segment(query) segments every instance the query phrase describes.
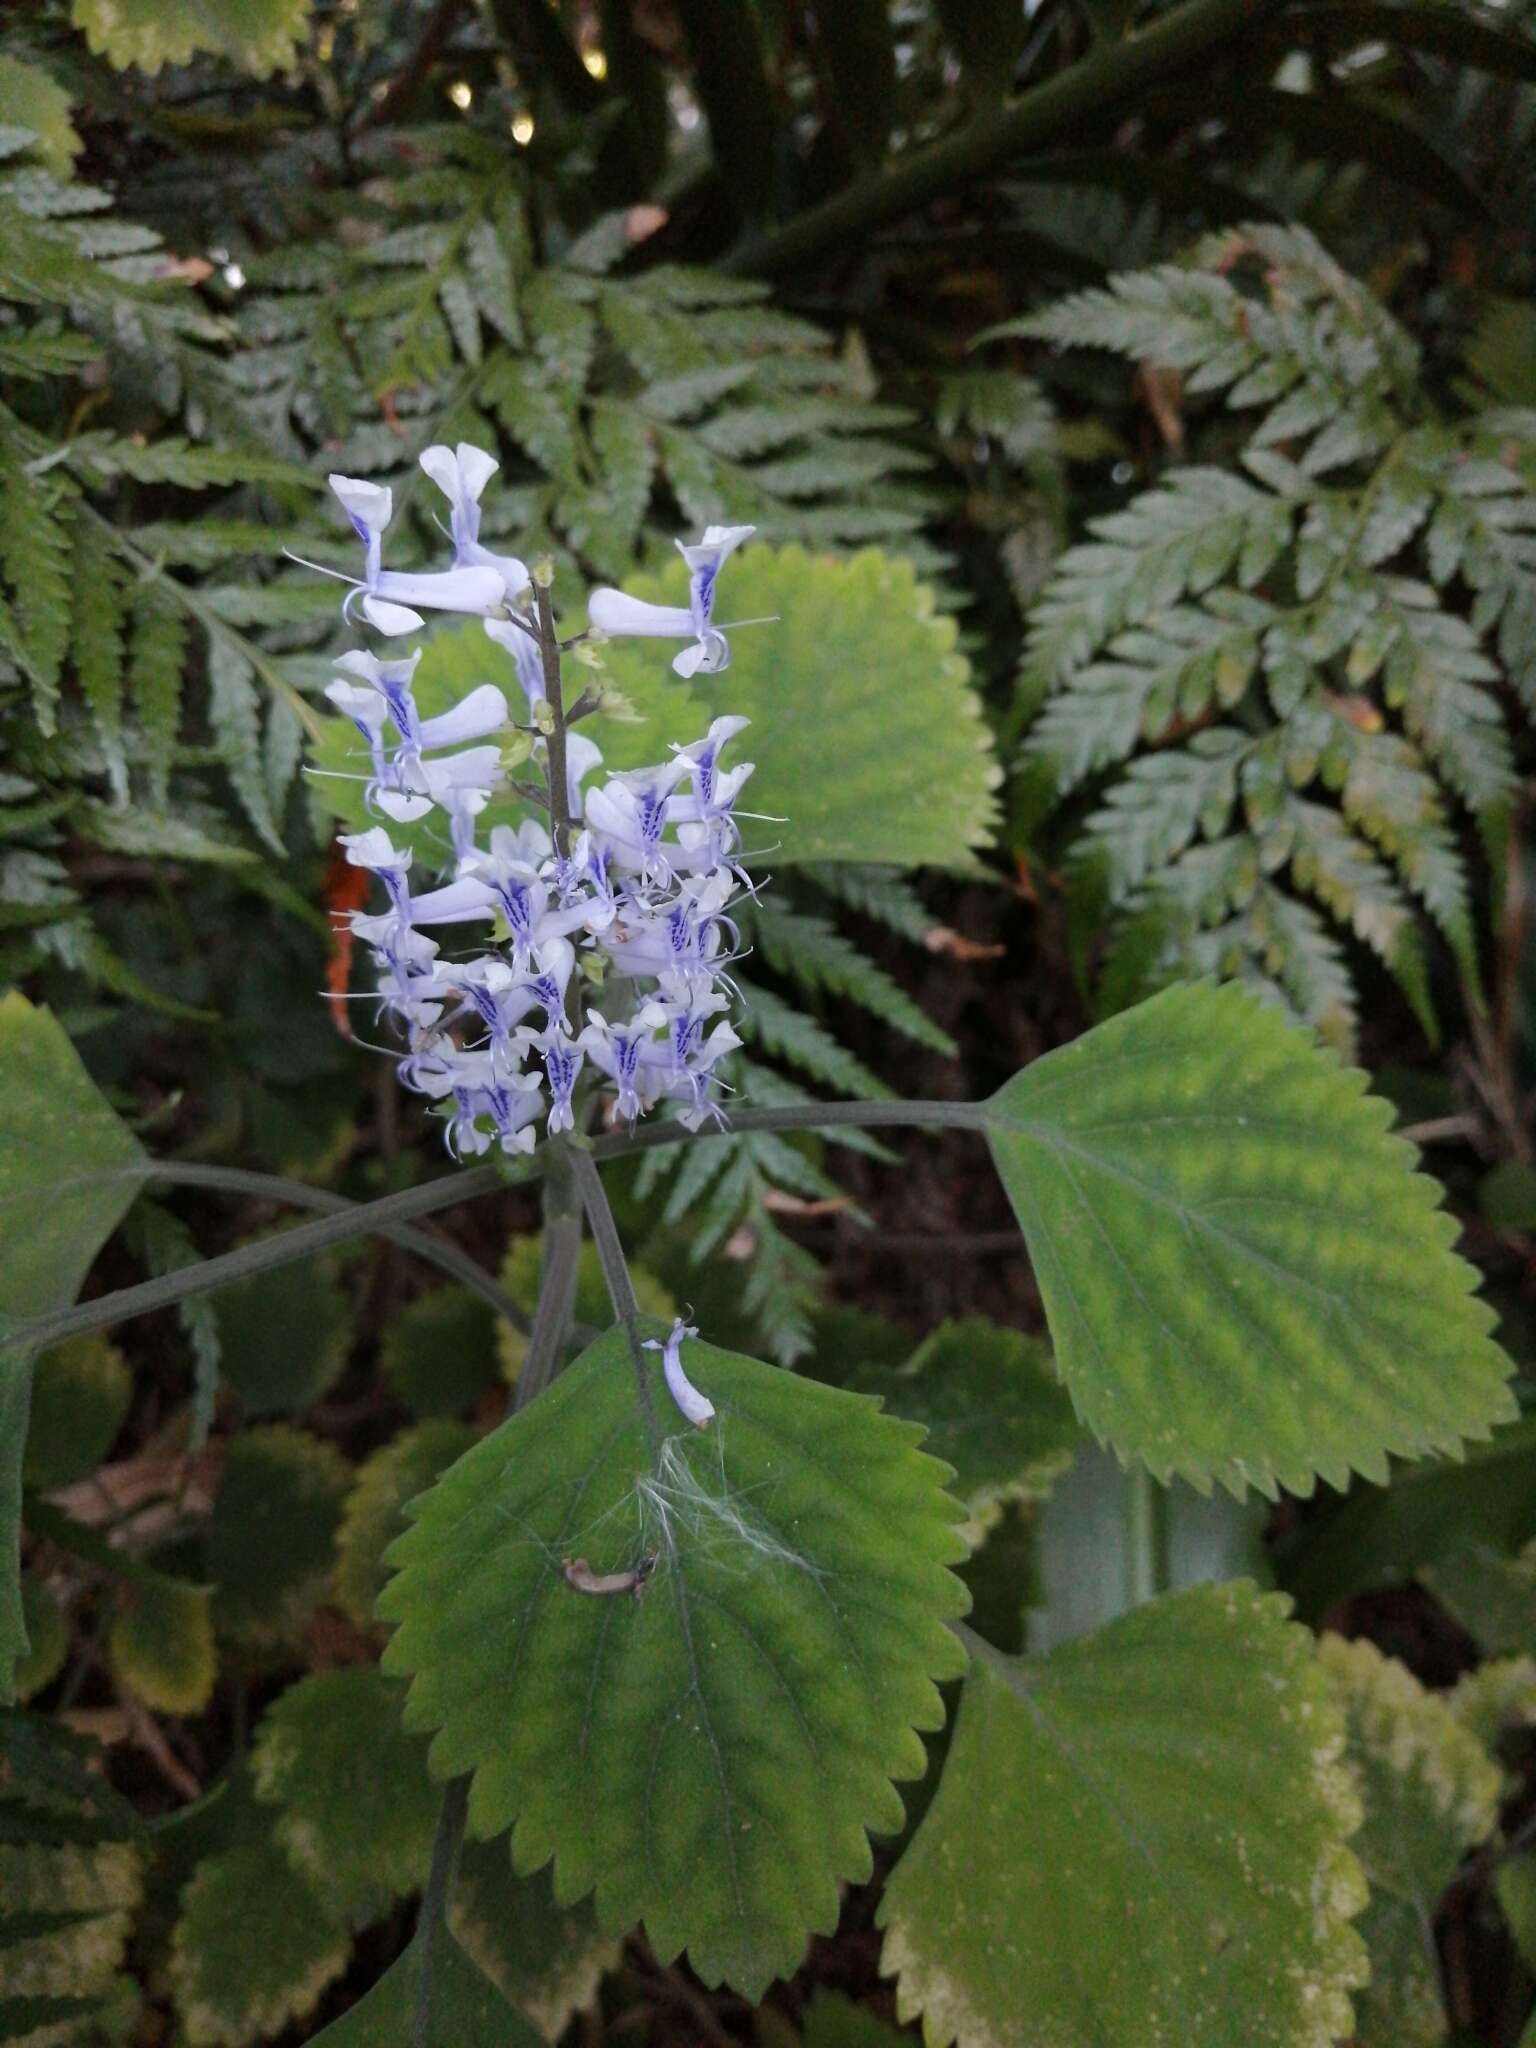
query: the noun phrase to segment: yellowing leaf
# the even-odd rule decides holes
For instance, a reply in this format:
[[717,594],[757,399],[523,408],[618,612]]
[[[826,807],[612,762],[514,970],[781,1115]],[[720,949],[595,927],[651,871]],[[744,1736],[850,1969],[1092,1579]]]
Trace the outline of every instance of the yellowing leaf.
[[152,1708],[168,1714],[196,1714],[208,1703],[217,1672],[208,1588],[157,1574],[143,1576],[122,1588],[127,1604],[114,1620],[109,1637],[110,1655],[120,1678]]
[[1328,1635],[1319,1644],[1319,1658],[1347,1714],[1349,1763],[1363,1801],[1365,1820],[1354,1846],[1369,1879],[1371,1898],[1359,1924],[1371,1957],[1371,1981],[1358,2000],[1356,2039],[1360,2048],[1435,2048],[1447,2032],[1431,1923],[1436,1906],[1466,1850],[1483,1840],[1496,1824],[1501,1781],[1498,1767],[1442,1701],[1426,1691],[1403,1665],[1382,1655],[1371,1642]]
[[181,1895],[181,1913],[173,1935],[169,1972],[176,2005],[190,2048],[239,2048],[271,2036],[312,2009],[323,1991],[344,1970],[351,1946],[346,1930],[330,1915],[323,1900],[275,1843],[263,1841],[203,1859]]
[[1343,1728],[1304,1631],[1286,1621],[1286,1603],[1240,1582],[1166,1595],[1034,1663],[989,1655],[974,1664],[938,1795],[887,1885],[878,1918],[887,1931],[881,1968],[897,1976],[899,2016],[922,2015],[929,2048],[1148,2048],[1152,2042],[1200,2048],[1327,2048],[1350,2033],[1350,1989],[1364,1977],[1362,1946],[1347,1922],[1365,1899],[1359,1871],[1345,1841],[1359,1814],[1340,1764]]
[[72,17],[93,50],[119,69],[133,67],[153,75],[166,65],[184,65],[200,54],[221,57],[255,78],[292,67],[309,26],[310,0],[171,0],[73,0]]
[[289,1688],[263,1717],[252,1755],[257,1796],[280,1809],[274,1823],[274,1836],[338,1916],[360,1921],[377,1917],[394,1898],[418,1888],[425,1879],[440,1798],[427,1775],[425,1745],[402,1732],[400,1715],[404,1689],[370,1666],[310,1674]]

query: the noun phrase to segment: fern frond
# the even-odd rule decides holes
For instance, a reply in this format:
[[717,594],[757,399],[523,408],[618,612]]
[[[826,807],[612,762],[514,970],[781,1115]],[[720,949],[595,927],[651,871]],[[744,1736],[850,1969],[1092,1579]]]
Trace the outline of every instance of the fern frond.
[[1148,617],[1190,596],[1198,596],[1232,575],[1243,591],[1258,585],[1291,543],[1295,508],[1289,501],[1214,467],[1171,470],[1160,485],[1126,509],[1093,522],[1094,540],[1068,549],[1032,616],[1020,678],[1020,687],[1033,702],[1054,690],[1131,621]]
[[925,944],[935,922],[913,886],[895,869],[856,863],[816,863],[804,870],[816,887],[826,895],[920,946]]
[[153,806],[164,810],[179,728],[183,671],[187,654],[188,628],[185,616],[156,580],[138,584],[133,597],[129,678]]
[[827,992],[855,1003],[916,1042],[952,1057],[955,1043],[927,1017],[895,981],[823,918],[765,901],[749,908],[741,923],[743,934],[775,971],[796,981],[808,993]]
[[[1516,786],[1514,757],[1491,639],[1536,653],[1536,496],[1526,482],[1518,433],[1495,439],[1492,414],[1461,427],[1415,423],[1417,352],[1389,314],[1302,230],[1246,228],[1202,242],[1189,259],[1072,299],[1027,329],[1184,365],[1192,388],[1226,388],[1231,406],[1264,407],[1240,459],[1246,475],[1197,468],[1173,472],[1064,556],[1032,619],[1019,688],[1029,713],[1022,809],[1038,814],[1094,776],[1106,783],[1077,832],[1068,867],[1076,903],[1108,905],[1116,927],[1104,987],[1114,1003],[1177,973],[1212,972],[1254,980],[1345,1044],[1355,1014],[1346,959],[1328,919],[1383,960],[1432,1034],[1424,916],[1450,947],[1471,1000],[1479,1000],[1471,873],[1457,823],[1463,805],[1497,858]],[[1256,284],[1244,272],[1254,256],[1267,267]]]
[[225,751],[229,781],[255,831],[277,854],[285,851],[273,814],[262,766],[260,704],[254,669],[237,642],[221,632],[211,635],[208,652],[209,716],[216,741]]
[[123,572],[113,551],[104,541],[100,527],[91,519],[76,519],[73,530],[75,591],[72,625],[73,654],[77,678],[104,750],[109,780],[118,803],[127,803],[127,768],[122,741],[122,716],[125,682],[124,633],[126,613]]
[[55,731],[60,678],[69,639],[72,604],[68,492],[58,479],[32,480],[16,458],[14,438],[0,421],[0,577],[4,580],[2,597],[11,621],[10,641],[31,682],[34,715],[45,735]]
[[744,1040],[795,1066],[814,1080],[846,1095],[885,1098],[893,1091],[817,1023],[770,991],[739,981],[742,1003],[737,1021]]

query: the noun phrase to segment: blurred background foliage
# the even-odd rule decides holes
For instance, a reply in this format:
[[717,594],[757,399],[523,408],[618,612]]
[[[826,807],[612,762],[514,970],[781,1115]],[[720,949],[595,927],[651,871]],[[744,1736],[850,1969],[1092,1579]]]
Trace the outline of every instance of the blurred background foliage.
[[[1536,670],[1536,24],[1531,6],[1381,0],[265,0],[17,0],[0,23],[0,975],[55,1011],[109,1097],[158,1155],[255,1167],[361,1197],[441,1171],[433,1134],[324,997],[350,974],[327,912],[349,906],[328,786],[302,772],[337,746],[319,694],[342,640],[332,588],[282,555],[339,559],[327,469],[392,481],[399,566],[439,550],[414,458],[430,442],[476,439],[502,459],[487,532],[557,560],[557,592],[665,571],[673,534],[713,519],[754,521],[776,553],[744,558],[740,609],[805,613],[737,640],[761,760],[839,829],[773,851],[774,886],[750,917],[744,1094],[977,1094],[1144,990],[1190,972],[1244,977],[1369,1067],[1448,1185],[1531,1400],[1536,1304],[1530,801]],[[34,2042],[256,2042],[336,2016],[400,1949],[431,1835],[421,1765],[374,1670],[380,1558],[407,1500],[504,1412],[521,1340],[494,1300],[386,1245],[283,1271],[43,1358],[26,1464],[27,1711],[3,1719],[0,1776],[52,1788],[9,1806],[0,1842],[0,2030]],[[971,1510],[978,1625],[1004,1648],[1050,1649],[1134,1602],[1124,1475],[1078,1442],[1039,1341],[1040,1305],[1002,1200],[958,1137],[890,1150],[853,1131],[838,1144],[757,1134],[644,1163],[616,1191],[655,1309],[687,1301],[713,1338],[866,1389],[936,1429]],[[1303,1618],[1380,1647],[1333,1657],[1369,1786],[1392,1767],[1371,1875],[1408,1908],[1370,1933],[1403,1995],[1362,2005],[1360,2042],[1516,2041],[1532,2000],[1536,1439],[1521,1422],[1476,1460],[1260,1512],[1169,1494],[1161,1582],[1253,1572],[1294,1592]],[[453,1909],[463,1947],[549,2039],[870,2043],[892,2037],[867,1892],[755,2015],[475,1854]],[[283,1227],[279,1204],[171,1189],[139,1203],[94,1273],[100,1290]],[[534,1206],[511,1193],[431,1232],[528,1306]],[[703,705],[612,654],[640,725],[605,734],[613,760],[647,758]],[[448,634],[430,654],[445,692],[468,680]],[[605,1320],[594,1271],[577,1317]]]

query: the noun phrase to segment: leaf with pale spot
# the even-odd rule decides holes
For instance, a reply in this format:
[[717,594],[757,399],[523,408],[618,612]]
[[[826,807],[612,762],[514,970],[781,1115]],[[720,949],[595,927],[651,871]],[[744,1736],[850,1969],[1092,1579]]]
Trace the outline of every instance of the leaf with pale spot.
[[1309,1493],[1317,1475],[1342,1488],[1353,1470],[1384,1480],[1387,1455],[1453,1454],[1514,1413],[1507,1359],[1487,1335],[1496,1317],[1474,1294],[1478,1273],[1450,1249],[1458,1233],[1436,1183],[1413,1170],[1413,1148],[1387,1130],[1394,1111],[1333,1055],[1241,988],[1200,983],[1173,988],[1035,1062],[990,1099],[983,1111],[992,1151],[1030,1248],[1062,1376],[1086,1424],[1126,1459],[1141,1458],[1157,1477]]
[[448,1922],[465,1951],[550,2044],[558,2041],[573,2015],[594,2005],[602,1976],[620,1962],[621,1938],[600,1930],[589,1898],[565,1907],[556,1902],[548,1869],[520,1878],[514,1871],[505,1841],[465,1844]]
[[440,1797],[427,1775],[425,1745],[405,1734],[399,1721],[404,1690],[373,1667],[360,1666],[312,1674],[292,1685],[264,1716],[252,1751],[257,1797],[279,1809],[273,1822],[275,1838],[337,1914],[360,1922],[378,1916],[394,1897],[414,1891],[425,1881]]
[[1370,1885],[1370,1900],[1358,1924],[1371,1959],[1371,1983],[1359,1996],[1355,2039],[1361,2048],[1434,2048],[1447,2033],[1431,1919],[1465,1852],[1488,1836],[1497,1822],[1502,1775],[1494,1761],[1445,1703],[1427,1691],[1400,1662],[1382,1655],[1371,1642],[1328,1635],[1319,1644],[1319,1659],[1348,1718],[1348,1765],[1355,1779],[1366,1817],[1354,1845]]
[[[439,1778],[471,1772],[470,1832],[490,1838],[511,1827],[514,1867],[527,1874],[555,1857],[555,1898],[567,1905],[596,1887],[598,1923],[617,1934],[643,1919],[656,1953],[669,1960],[684,1948],[706,1983],[728,1981],[751,1997],[801,1960],[807,1935],[836,1925],[839,1881],[869,1878],[868,1830],[898,1830],[904,1811],[891,1779],[919,1775],[926,1761],[917,1731],[942,1723],[936,1680],[957,1674],[964,1658],[944,1623],[967,1605],[949,1566],[965,1554],[941,1465],[917,1450],[918,1428],[882,1414],[875,1403],[694,1342],[687,1369],[718,1411],[707,1432],[685,1428],[667,1393],[655,1352],[634,1359],[617,1329],[595,1343],[536,1402],[466,1454],[411,1510],[415,1523],[390,1552],[400,1570],[379,1605],[399,1626],[384,1655],[385,1669],[413,1675],[405,1725],[436,1731],[430,1761]],[[655,1559],[644,1595],[577,1591],[561,1567],[581,1557],[596,1574],[624,1573]]]
[[881,1968],[897,1976],[900,2017],[922,2013],[929,2048],[1151,2048],[1155,2042],[1195,2048],[1325,2048],[1350,2032],[1350,1989],[1364,1977],[1362,1946],[1348,1924],[1365,1900],[1359,1870],[1345,1843],[1359,1814],[1341,1766],[1343,1726],[1305,1632],[1286,1620],[1286,1602],[1239,1582],[1167,1595],[1034,1663],[990,1655],[974,1664],[939,1793],[888,1883],[878,1916],[887,1933]]

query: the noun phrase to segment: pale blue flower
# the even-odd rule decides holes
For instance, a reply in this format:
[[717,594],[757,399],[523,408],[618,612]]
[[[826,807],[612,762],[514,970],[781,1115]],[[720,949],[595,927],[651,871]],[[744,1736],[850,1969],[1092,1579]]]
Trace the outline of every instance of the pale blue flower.
[[381,565],[382,537],[392,517],[392,494],[390,488],[332,473],[329,481],[365,548],[364,576],[358,580],[310,562],[303,564],[354,586],[343,604],[343,615],[351,620],[354,603],[377,630],[389,636],[417,630],[425,623],[415,606],[481,615],[500,608],[504,595],[501,575],[490,568],[473,567],[417,574],[384,570]]
[[485,619],[484,629],[488,637],[512,658],[517,681],[527,699],[529,720],[533,719],[536,707],[546,696],[545,678],[541,652],[535,636],[528,627],[514,620]]
[[725,635],[713,622],[716,581],[725,559],[755,533],[755,526],[726,527],[708,526],[699,544],[676,543],[691,573],[688,607],[661,606],[605,586],[592,591],[587,609],[591,625],[609,636],[639,636],[692,639],[693,643],[673,658],[672,667],[682,677],[718,673],[729,665],[731,654]]
[[643,1348],[662,1352],[664,1377],[673,1400],[687,1421],[696,1428],[705,1429],[716,1414],[714,1406],[688,1379],[681,1362],[681,1349],[684,1342],[699,1335],[697,1326],[686,1325],[677,1317],[665,1343],[652,1339],[644,1340]]
[[561,1017],[540,1032],[525,1027],[516,1034],[517,1042],[522,1050],[536,1049],[541,1053],[551,1098],[547,1127],[550,1135],[574,1128],[573,1091],[585,1058],[584,1048],[566,1030]]
[[501,467],[494,457],[472,445],[461,441],[453,451],[440,444],[427,448],[419,457],[421,468],[449,499],[455,562],[459,567],[489,567],[499,576],[505,601],[511,605],[531,586],[527,566],[515,556],[496,554],[479,541],[480,511],[479,499],[488,480]]

